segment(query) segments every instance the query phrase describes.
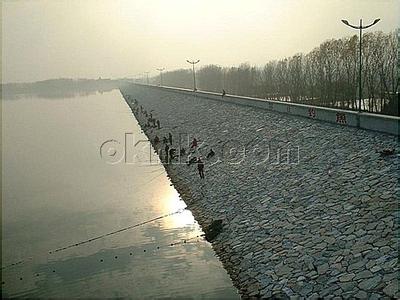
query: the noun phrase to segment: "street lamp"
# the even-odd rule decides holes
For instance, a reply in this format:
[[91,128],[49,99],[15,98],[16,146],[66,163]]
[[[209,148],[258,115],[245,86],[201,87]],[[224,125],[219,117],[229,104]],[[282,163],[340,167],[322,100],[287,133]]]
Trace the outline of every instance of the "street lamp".
[[162,86],[162,72],[166,69],[164,68],[157,68],[157,69],[160,73],[160,86]]
[[148,76],[149,72],[148,71],[143,73],[147,74],[146,75],[146,80],[148,86],[149,84],[149,74]]
[[190,64],[192,64],[193,70],[193,83],[194,91],[198,90],[196,88],[195,70],[194,65],[198,63],[201,60],[193,61],[185,60]]
[[359,30],[359,112],[361,112],[362,92],[362,30],[371,27],[380,21],[380,19],[375,19],[374,22],[366,26],[362,26],[362,19],[360,19],[360,23],[359,26],[352,25],[346,20],[341,20],[344,24],[352,28]]

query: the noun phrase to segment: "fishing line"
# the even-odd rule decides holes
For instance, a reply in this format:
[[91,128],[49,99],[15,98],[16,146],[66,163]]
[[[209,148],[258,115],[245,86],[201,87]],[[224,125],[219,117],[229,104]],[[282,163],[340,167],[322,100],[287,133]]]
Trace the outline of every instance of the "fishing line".
[[[63,247],[48,251],[49,254],[55,253],[85,244],[98,240],[102,238],[114,235],[134,228],[153,222],[173,215],[178,214],[183,212],[186,208],[182,208],[178,210],[167,214],[166,214],[132,225],[104,234],[79,242],[68,245]],[[32,256],[28,258],[24,259],[1,267],[1,270],[14,266],[19,265],[23,263],[27,260],[32,260]]]
[[180,209],[174,212],[167,214],[142,222],[122,228],[108,233],[91,238],[77,243],[71,244],[67,246],[53,250],[49,251],[50,254],[68,249],[70,248],[79,246],[105,237],[113,235],[132,229],[161,219],[167,217],[183,212],[185,208],[184,209]]

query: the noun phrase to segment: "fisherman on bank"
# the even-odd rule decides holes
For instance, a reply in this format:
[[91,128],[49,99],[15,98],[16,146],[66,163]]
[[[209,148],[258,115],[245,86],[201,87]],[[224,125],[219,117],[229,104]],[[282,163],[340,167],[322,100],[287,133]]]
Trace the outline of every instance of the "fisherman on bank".
[[165,160],[168,164],[169,160],[169,148],[168,144],[165,144]]
[[196,149],[198,144],[198,142],[196,138],[193,138],[191,145],[191,149],[192,148]]
[[169,137],[168,137],[170,145],[172,145],[173,141],[171,132],[170,134],[169,132]]
[[211,148],[208,154],[207,155],[207,159],[208,159],[212,158],[215,154],[215,153],[212,148]]
[[201,158],[200,156],[199,159],[197,161],[197,166],[199,174],[201,179],[204,179],[205,178],[204,173],[204,163]]

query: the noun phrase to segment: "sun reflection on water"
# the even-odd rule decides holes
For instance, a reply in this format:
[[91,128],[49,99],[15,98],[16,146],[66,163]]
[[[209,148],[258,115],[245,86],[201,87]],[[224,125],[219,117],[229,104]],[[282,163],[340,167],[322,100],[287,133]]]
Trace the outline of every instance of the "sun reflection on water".
[[165,225],[168,228],[173,228],[192,227],[193,231],[193,234],[197,235],[202,233],[200,228],[194,218],[192,214],[189,210],[185,209],[187,206],[180,196],[176,189],[168,185],[162,189],[163,192],[161,197],[161,201],[157,202],[161,204],[161,212],[166,213],[175,212],[182,209],[182,212],[172,215],[169,217],[164,219]]

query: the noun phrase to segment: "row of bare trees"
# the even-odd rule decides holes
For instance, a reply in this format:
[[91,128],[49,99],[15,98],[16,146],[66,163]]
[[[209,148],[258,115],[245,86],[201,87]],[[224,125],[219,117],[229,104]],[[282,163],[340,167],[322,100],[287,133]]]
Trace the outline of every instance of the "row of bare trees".
[[[250,65],[246,63],[236,67],[223,67],[215,65],[205,65],[196,72],[198,90],[220,92],[224,89],[228,94],[232,94],[318,105],[351,109],[358,107],[358,55],[359,47],[358,36],[353,36],[325,41],[319,46],[306,54],[299,53],[285,59],[270,61],[262,67]],[[362,83],[363,97],[362,106],[363,110],[388,114],[398,115],[399,65],[399,55],[398,44],[400,30],[389,33],[373,32],[363,34],[362,53]],[[193,77],[190,69],[182,69],[163,73],[163,85],[189,88],[193,88]],[[153,83],[157,84],[160,77],[153,77]]]

